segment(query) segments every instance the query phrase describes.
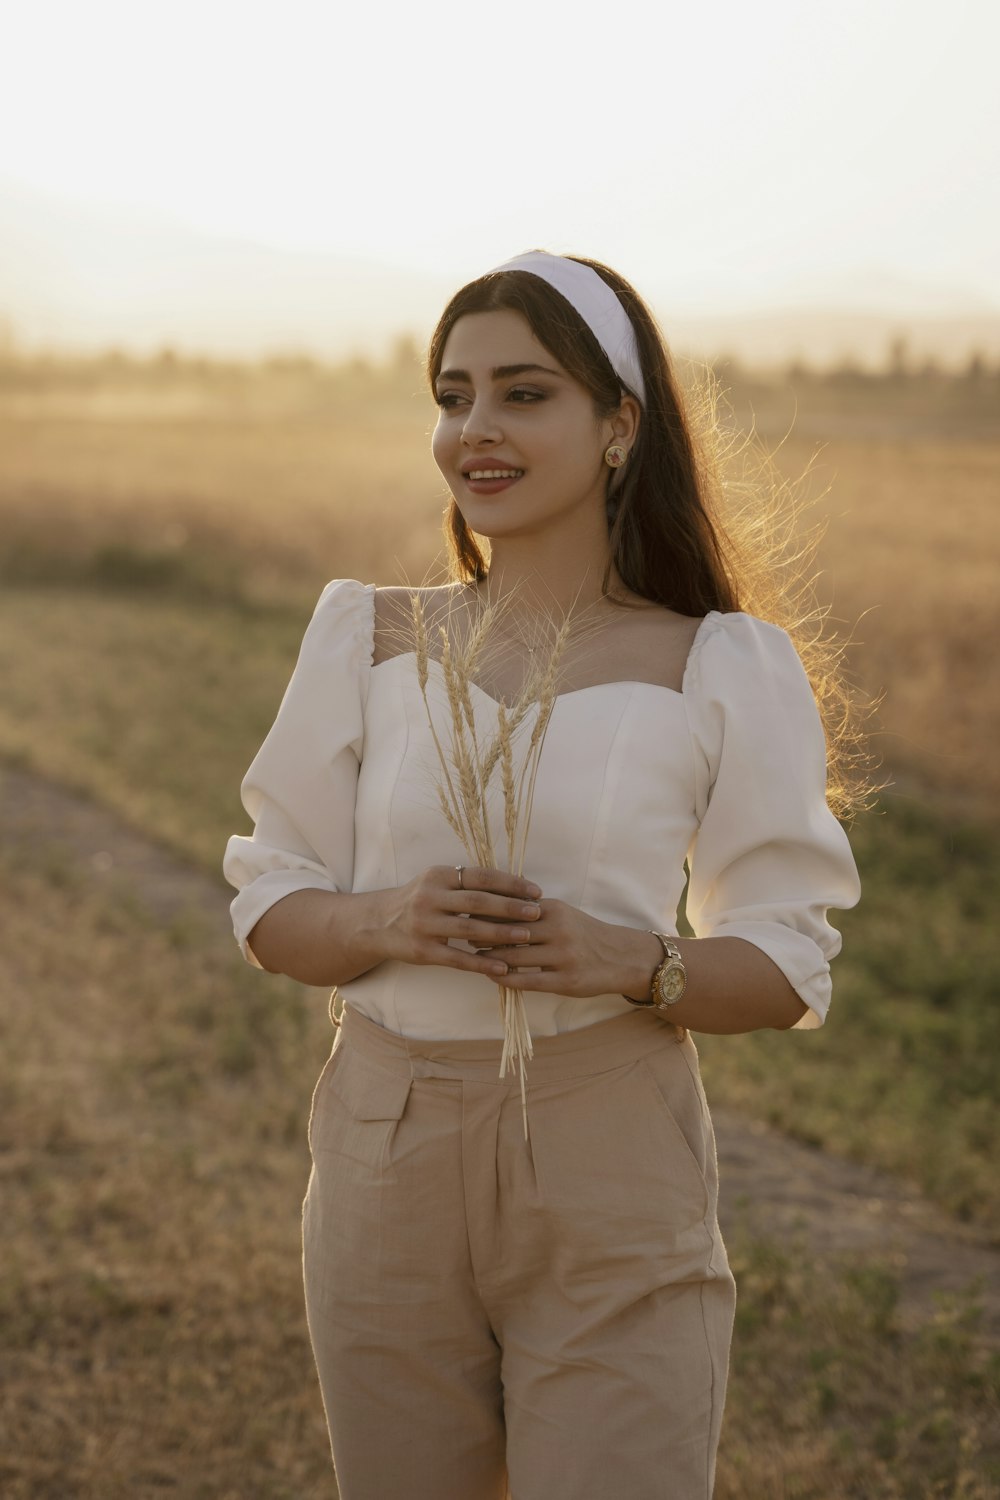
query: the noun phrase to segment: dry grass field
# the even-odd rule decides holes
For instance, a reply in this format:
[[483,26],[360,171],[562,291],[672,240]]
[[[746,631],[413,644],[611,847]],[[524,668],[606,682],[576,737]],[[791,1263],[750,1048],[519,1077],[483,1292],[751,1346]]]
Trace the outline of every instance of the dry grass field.
[[[324,994],[250,972],[224,934],[227,896],[217,883],[176,863],[85,804],[29,797],[26,779],[16,803],[0,781],[6,835],[0,870],[6,941],[0,947],[0,1085],[6,1104],[0,1136],[5,1212],[4,1266],[0,1284],[0,1491],[11,1500],[139,1500],[168,1493],[189,1500],[318,1500],[335,1495],[301,1295],[299,1212],[308,1169],[305,1123],[310,1089],[331,1043]],[[755,1209],[752,1229],[733,1193],[723,1154],[724,1229],[740,1291],[732,1373],[716,1500],[844,1500],[935,1496],[985,1500],[994,1495],[1000,1457],[994,1420],[1000,1377],[996,1315],[984,1326],[982,1284],[929,1291],[911,1276],[897,1239],[850,1252],[820,1250],[838,1208],[865,1209],[866,1200],[824,1200],[791,1221]],[[937,1252],[959,1259],[972,1240],[945,1241]],[[758,1172],[739,1179],[752,1194]]]
[[[0,1490],[14,1500],[125,1500],[168,1493],[195,1500],[313,1500],[335,1494],[301,1304],[298,1214],[309,1164],[304,1136],[310,1089],[331,1040],[323,996],[243,966],[227,927],[219,863],[225,836],[244,825],[238,782],[272,717],[317,593],[329,577],[420,578],[435,562],[442,494],[426,441],[434,410],[403,357],[395,370],[130,368],[0,370],[0,756],[92,799],[95,823],[76,842],[58,799],[32,823],[7,816],[0,856],[0,1078],[6,1241],[0,1288]],[[866,894],[848,915],[831,1022],[819,1034],[699,1040],[709,1097],[815,1144],[898,1174],[908,1192],[930,1196],[985,1253],[1000,1242],[995,1095],[1000,961],[993,935],[1000,884],[997,844],[996,558],[1000,449],[995,382],[905,387],[807,382],[795,390],[746,383],[732,393],[737,418],[753,407],[763,437],[780,446],[781,470],[804,481],[826,526],[818,591],[852,638],[851,671],[881,698],[875,744],[895,785],[853,831]],[[987,1499],[1000,1491],[1000,1351],[976,1286],[902,1316],[899,1253],[823,1257],[803,1241],[739,1224],[728,1238],[742,1296],[717,1500]],[[173,872],[172,896],[152,903],[113,867],[126,832]]]
[[[30,391],[0,387],[0,581],[9,584],[71,584],[92,594],[127,589],[191,599],[307,610],[329,577],[355,576],[389,582],[420,578],[439,560],[442,483],[430,457],[428,437],[436,414],[416,369],[404,363],[398,370],[318,377],[294,368],[196,385],[179,374],[140,390],[113,381]],[[1000,693],[990,671],[998,624],[996,569],[1000,467],[1000,384],[992,379],[957,406],[952,382],[943,386],[936,406],[903,402],[892,385],[826,395],[753,386],[730,388],[731,422],[755,416],[762,441],[777,451],[780,470],[814,504],[805,516],[827,528],[817,556],[818,592],[842,634],[855,641],[850,666],[862,686],[882,700],[874,742],[890,770],[923,786],[994,799],[1000,794]]]

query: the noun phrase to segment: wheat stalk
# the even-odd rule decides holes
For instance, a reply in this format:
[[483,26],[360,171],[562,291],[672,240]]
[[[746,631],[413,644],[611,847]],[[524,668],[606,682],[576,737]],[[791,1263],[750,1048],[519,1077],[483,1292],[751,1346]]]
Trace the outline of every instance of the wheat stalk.
[[[478,864],[490,868],[499,868],[488,805],[489,785],[499,765],[507,869],[521,876],[540,757],[556,696],[560,664],[571,633],[568,614],[555,636],[546,660],[532,665],[513,704],[497,702],[497,732],[485,749],[481,746],[470,689],[500,609],[492,604],[483,608],[464,645],[453,639],[445,626],[439,626],[440,660],[449,714],[449,753],[445,751],[431,709],[428,689],[430,652],[427,622],[420,596],[413,592],[411,602],[418,681],[441,770],[437,796],[446,821]],[[515,1064],[519,1074],[524,1132],[527,1140],[526,1063],[534,1054],[523,991],[498,984],[504,1036],[499,1075],[502,1079]],[[520,771],[515,771],[514,738],[534,707],[535,715]]]

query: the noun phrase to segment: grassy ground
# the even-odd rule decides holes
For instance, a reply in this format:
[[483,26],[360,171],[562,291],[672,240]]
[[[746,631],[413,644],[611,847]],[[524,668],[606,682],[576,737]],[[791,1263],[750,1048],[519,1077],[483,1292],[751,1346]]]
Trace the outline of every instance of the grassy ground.
[[[123,888],[112,903],[98,896],[65,851],[44,843],[0,858],[5,939],[0,948],[0,1083],[6,1100],[0,1149],[10,1241],[0,1282],[0,1421],[7,1438],[0,1487],[15,1500],[154,1495],[302,1500],[332,1493],[326,1441],[302,1313],[297,1219],[308,1168],[304,1133],[309,1091],[330,1042],[322,997],[246,969],[224,927],[193,914],[159,923]],[[418,578],[436,553],[439,482],[426,451],[430,410],[411,375],[322,386],[292,371],[281,398],[235,379],[218,400],[165,403],[157,390],[137,400],[0,398],[0,754],[86,791],[215,879],[227,834],[245,827],[238,783],[274,714],[314,599],[329,576],[396,579],[395,562]],[[699,1040],[709,1094],[821,1145],[903,1173],[955,1213],[1000,1236],[994,1069],[1000,975],[991,933],[1000,890],[1000,859],[983,810],[1000,783],[995,755],[997,695],[988,691],[998,603],[988,570],[1000,445],[938,406],[936,422],[885,428],[844,391],[783,449],[787,473],[806,467],[820,432],[834,433],[810,482],[833,485],[823,559],[836,615],[851,622],[869,607],[853,662],[871,691],[884,690],[882,752],[900,784],[852,833],[865,887],[862,906],[837,918],[845,933],[830,1021],[819,1033]],[[903,1332],[892,1263],[820,1262],[801,1247],[736,1233],[729,1245],[742,1294],[718,1500],[949,1496],[984,1500],[1000,1486],[995,1424],[997,1369],[978,1334],[974,1302],[947,1304]]]
[[898,1173],[960,1217],[988,1226],[1000,1242],[1000,1188],[995,1165],[1000,1153],[1000,1121],[996,1107],[996,1060],[1000,1053],[1000,960],[993,917],[1000,901],[1000,857],[995,832],[897,796],[884,799],[879,814],[859,820],[852,837],[864,889],[860,907],[833,916],[844,937],[843,955],[834,961],[834,1002],[825,1027],[810,1033],[756,1033],[736,1038],[699,1037],[704,1072],[714,1100],[733,1104],[803,1140]]
[[913,1334],[902,1334],[896,1321],[897,1279],[891,1263],[842,1257],[830,1264],[800,1253],[794,1242],[771,1243],[729,1236],[730,1257],[739,1290],[730,1389],[714,1500],[756,1500],[756,1496],[799,1500],[923,1500],[932,1496],[984,1500],[1000,1486],[1000,1466],[995,1449],[995,1411],[1000,1388],[1000,1361],[978,1345],[975,1297],[945,1300]]
[[[107,414],[98,420],[44,411],[10,417],[0,399],[0,584],[81,586],[99,595],[123,591],[167,599],[307,611],[328,578],[348,575],[385,582],[422,578],[439,553],[442,486],[427,449],[434,409],[412,379],[365,401],[363,390],[328,406],[177,416]],[[801,488],[828,527],[819,555],[819,594],[856,645],[850,656],[852,671],[869,693],[883,695],[876,744],[894,770],[915,772],[924,781],[995,798],[1000,791],[1000,763],[991,750],[1000,735],[1000,695],[992,687],[992,643],[1000,629],[1000,605],[993,580],[1000,441],[870,432],[858,412],[855,433],[848,424],[824,442],[811,431],[793,432],[780,449],[780,467],[790,479],[810,471]]]
[[[1000,1143],[991,1061],[998,1053],[1000,1018],[992,998],[1000,989],[1000,967],[990,919],[1000,900],[1000,858],[994,837],[931,801],[888,795],[878,813],[860,818],[852,833],[865,891],[860,908],[837,917],[845,934],[845,954],[835,962],[836,1005],[820,1033],[703,1040],[703,1061],[715,1095],[810,1141],[909,1176],[951,1210],[1000,1231],[1000,1194],[994,1166]],[[216,875],[227,835],[247,826],[238,798],[239,781],[271,720],[297,649],[304,618],[289,612],[249,612],[228,606],[55,588],[13,590],[0,600],[0,673],[8,687],[0,706],[0,752],[90,794]]]
[[[0,1082],[6,1101],[0,1146],[7,1230],[0,1307],[4,1336],[0,1365],[0,1487],[11,1500],[131,1500],[171,1492],[192,1500],[314,1500],[335,1494],[301,1298],[299,1211],[309,1169],[305,1132],[309,1092],[331,1042],[323,994],[251,972],[235,954],[218,891],[191,889],[198,906],[157,921],[127,886],[101,893],[60,843],[36,838],[0,857],[0,899],[9,922],[0,958]],[[987,1500],[1000,1482],[1000,1452],[992,1419],[1000,1386],[1000,1357],[982,1343],[974,1293],[937,1304],[917,1323],[897,1319],[898,1271],[891,1263],[842,1256],[822,1260],[794,1242],[768,1243],[737,1230],[728,1245],[741,1293],[717,1500],[779,1495],[798,1500],[943,1496]]]
[[6,860],[0,875],[7,936],[0,965],[2,1059],[5,1250],[0,1292],[3,1351],[0,1357],[0,1490],[12,1500],[128,1500],[169,1492],[195,1500],[298,1500],[331,1493],[322,1409],[311,1371],[300,1284],[299,1214],[309,1163],[304,1131],[310,1073],[317,1071],[331,1032],[321,1004],[307,1007],[308,992],[276,980],[265,988],[196,913],[160,928],[122,888],[114,901],[96,897],[56,846]]
[[169,598],[60,589],[17,589],[0,596],[0,673],[6,686],[0,705],[0,753],[20,759],[58,780],[83,789],[215,874],[226,838],[246,821],[239,803],[239,782],[275,710],[294,662],[307,613],[251,612],[215,604],[195,605]]

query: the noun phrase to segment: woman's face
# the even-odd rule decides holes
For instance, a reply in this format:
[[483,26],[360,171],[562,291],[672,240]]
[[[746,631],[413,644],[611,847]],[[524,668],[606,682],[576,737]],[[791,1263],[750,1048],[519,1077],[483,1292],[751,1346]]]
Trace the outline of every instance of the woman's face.
[[[446,339],[435,392],[440,412],[432,443],[433,455],[469,527],[488,538],[536,533],[585,509],[603,516],[607,469],[602,453],[614,435],[611,420],[596,418],[590,393],[564,370],[535,336],[525,316],[511,309],[462,315]],[[495,471],[517,471],[513,480],[476,480],[471,474]]]

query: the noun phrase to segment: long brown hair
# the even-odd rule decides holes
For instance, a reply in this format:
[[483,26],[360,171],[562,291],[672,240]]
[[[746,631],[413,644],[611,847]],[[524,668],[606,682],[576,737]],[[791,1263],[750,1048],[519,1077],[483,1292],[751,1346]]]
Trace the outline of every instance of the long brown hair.
[[[841,671],[844,646],[825,629],[825,613],[816,603],[806,573],[820,536],[802,537],[797,521],[802,502],[765,451],[726,433],[720,420],[721,394],[713,372],[706,367],[685,394],[657,321],[637,291],[613,269],[582,256],[569,257],[592,268],[615,291],[635,330],[646,395],[636,438],[624,469],[608,470],[606,497],[610,556],[603,586],[607,593],[613,566],[632,592],[686,616],[743,610],[781,626],[791,635],[809,676],[823,719],[828,748],[828,801],[840,816],[849,814],[870,801],[869,760],[861,725],[866,708]],[[596,337],[573,306],[548,282],[528,271],[492,272],[465,285],[449,300],[431,337],[425,369],[433,392],[450,329],[465,314],[505,309],[523,314],[537,339],[591,395],[596,418],[608,417],[620,407],[623,387]],[[444,517],[453,577],[462,581],[482,580],[488,574],[487,556],[452,495]]]

